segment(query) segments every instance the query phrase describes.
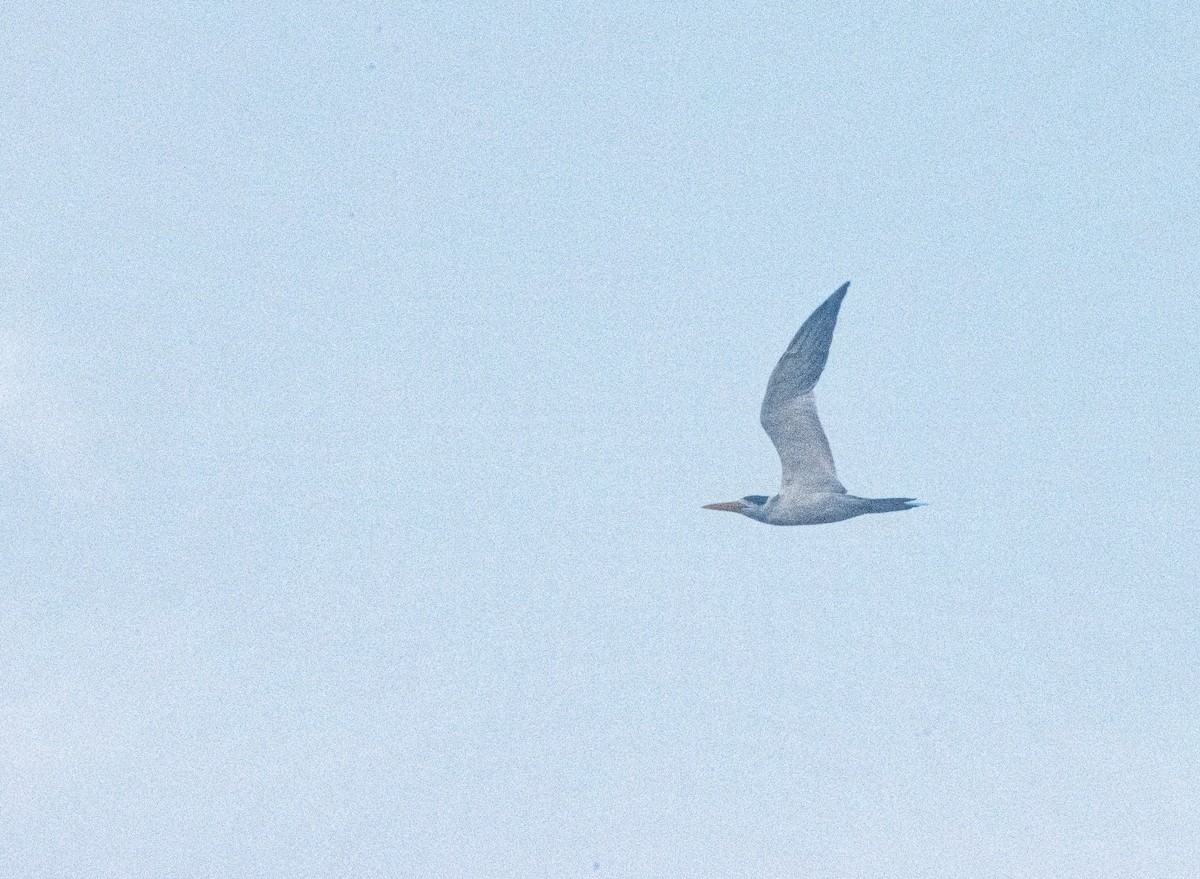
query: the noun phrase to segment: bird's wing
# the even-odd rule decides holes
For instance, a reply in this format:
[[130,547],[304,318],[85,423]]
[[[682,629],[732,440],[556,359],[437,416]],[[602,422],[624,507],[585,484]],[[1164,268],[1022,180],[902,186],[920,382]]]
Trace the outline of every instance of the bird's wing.
[[837,478],[831,450],[818,418],[812,391],[825,366],[840,306],[849,286],[848,281],[818,307],[800,328],[772,373],[761,410],[761,424],[777,449],[782,465],[782,494],[790,491],[847,492]]

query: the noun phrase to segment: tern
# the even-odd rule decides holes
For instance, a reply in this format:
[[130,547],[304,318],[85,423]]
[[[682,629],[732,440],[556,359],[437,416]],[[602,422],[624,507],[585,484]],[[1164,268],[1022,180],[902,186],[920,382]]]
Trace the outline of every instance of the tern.
[[770,378],[760,414],[761,423],[781,458],[782,482],[779,492],[771,497],[752,495],[736,501],[710,504],[703,508],[734,512],[772,525],[810,525],[836,522],[862,515],[911,509],[924,505],[911,498],[864,498],[850,495],[837,478],[831,450],[817,415],[812,391],[826,364],[841,303],[849,287],[848,281],[828,297],[802,325],[776,366]]

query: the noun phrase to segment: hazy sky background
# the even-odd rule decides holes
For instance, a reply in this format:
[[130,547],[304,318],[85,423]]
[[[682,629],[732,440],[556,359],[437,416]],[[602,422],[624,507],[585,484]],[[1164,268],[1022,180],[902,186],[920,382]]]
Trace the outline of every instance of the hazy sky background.
[[[1042,6],[918,3],[289,3],[9,3],[0,18],[0,844],[8,875],[39,877],[1156,877],[1200,876],[1200,355],[1200,61],[1200,15],[1192,2]],[[778,461],[756,418],[769,370],[802,320],[842,281],[853,280],[817,399],[845,483],[854,494],[921,497],[929,508],[811,528],[772,528],[700,506],[777,489]]]

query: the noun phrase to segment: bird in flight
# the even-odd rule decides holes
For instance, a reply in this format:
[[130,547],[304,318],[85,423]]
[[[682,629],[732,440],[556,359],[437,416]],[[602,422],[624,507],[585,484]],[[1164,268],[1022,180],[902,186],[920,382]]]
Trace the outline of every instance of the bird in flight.
[[778,451],[782,466],[782,485],[774,497],[754,495],[735,501],[707,505],[703,508],[734,512],[765,523],[777,525],[809,525],[836,522],[864,514],[900,511],[924,505],[911,498],[865,498],[849,495],[837,478],[831,450],[818,418],[812,393],[826,363],[840,306],[849,286],[848,281],[826,299],[802,325],[771,374],[760,415],[761,424]]

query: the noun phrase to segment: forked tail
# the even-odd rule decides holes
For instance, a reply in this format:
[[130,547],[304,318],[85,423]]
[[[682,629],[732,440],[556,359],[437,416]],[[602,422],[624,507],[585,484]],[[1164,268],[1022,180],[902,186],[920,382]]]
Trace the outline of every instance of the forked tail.
[[870,504],[866,512],[873,513],[880,513],[898,511],[911,509],[926,505],[914,499],[910,498],[884,498],[882,499],[865,499]]

